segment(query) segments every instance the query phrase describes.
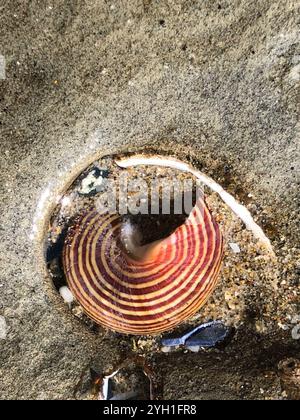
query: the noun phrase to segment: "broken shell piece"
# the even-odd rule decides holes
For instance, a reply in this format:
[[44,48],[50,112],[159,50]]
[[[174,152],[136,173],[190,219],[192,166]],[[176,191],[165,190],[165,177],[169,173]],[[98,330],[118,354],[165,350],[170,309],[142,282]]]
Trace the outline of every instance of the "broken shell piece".
[[200,348],[209,348],[214,347],[224,341],[229,335],[231,328],[227,327],[220,322],[212,324],[208,327],[199,330],[196,334],[192,336],[186,341],[185,346],[188,349],[192,351],[199,351]]
[[234,253],[240,253],[241,251],[241,250],[238,244],[236,243],[229,243],[229,245],[231,249]]
[[66,286],[62,286],[59,290],[59,292],[65,303],[69,305],[74,301],[74,297],[70,289]]
[[108,401],[109,400],[113,401],[122,400],[150,400],[150,385],[149,381],[141,368],[137,368],[133,369],[127,368],[128,369],[123,368],[115,372],[111,375],[103,379],[103,385],[101,394],[99,399]]
[[150,400],[157,399],[159,394],[159,387],[156,376],[143,357],[134,357],[126,360],[116,369],[111,373],[105,376],[101,376],[94,373],[92,379],[96,392],[95,396],[102,400]]
[[174,347],[167,346],[163,346],[165,347],[161,347],[160,351],[163,353],[170,353],[175,351],[179,349],[181,347],[179,346],[172,346]]
[[227,327],[220,321],[212,321],[199,326],[179,337],[171,338],[164,338],[161,340],[162,348],[164,352],[168,352],[167,350],[177,346],[184,345],[188,349],[195,352],[200,350],[200,348],[209,348],[214,347],[218,344],[224,341],[229,335],[231,331],[231,328]]
[[189,346],[188,349],[189,350],[194,353],[198,353],[202,347],[198,346]]
[[194,334],[202,329],[209,327],[212,325],[217,324],[220,322],[218,321],[212,321],[201,325],[187,332],[183,335],[179,337],[169,338],[164,338],[161,340],[161,344],[165,347],[173,347],[183,345],[186,343],[187,339],[191,337]]
[[108,171],[99,169],[100,168],[95,168],[82,180],[81,184],[81,188],[79,189],[79,193],[82,195],[89,195],[94,194],[101,191],[102,189],[103,184],[104,180],[108,175]]

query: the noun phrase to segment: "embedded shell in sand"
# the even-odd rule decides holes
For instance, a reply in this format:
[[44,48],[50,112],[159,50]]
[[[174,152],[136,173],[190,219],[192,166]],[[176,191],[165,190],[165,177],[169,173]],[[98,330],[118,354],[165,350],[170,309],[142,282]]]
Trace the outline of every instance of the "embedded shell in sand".
[[69,231],[64,250],[63,260],[65,273],[70,289],[87,314],[99,324],[118,332],[133,334],[154,334],[171,329],[194,314],[206,302],[216,285],[223,255],[223,239],[219,228],[208,209],[204,200],[200,197],[186,222],[167,238],[145,246],[136,246],[131,255],[126,251],[121,242],[122,220],[117,214],[100,215],[96,210],[92,210],[83,215]]

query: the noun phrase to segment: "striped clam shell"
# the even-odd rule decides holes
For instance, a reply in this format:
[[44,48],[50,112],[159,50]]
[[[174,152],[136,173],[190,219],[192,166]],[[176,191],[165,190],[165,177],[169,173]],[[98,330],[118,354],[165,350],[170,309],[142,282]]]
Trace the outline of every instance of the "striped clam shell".
[[169,237],[158,242],[145,259],[136,259],[129,255],[122,246],[120,240],[122,225],[121,217],[116,214],[100,214],[94,209],[80,216],[75,225],[69,229],[63,252],[63,260],[64,270],[69,287],[87,315],[97,323],[114,331],[131,334],[155,334],[171,329],[197,312],[209,298],[216,285],[223,255],[223,239],[218,225],[207,208],[205,201],[201,197],[184,224],[179,227]]

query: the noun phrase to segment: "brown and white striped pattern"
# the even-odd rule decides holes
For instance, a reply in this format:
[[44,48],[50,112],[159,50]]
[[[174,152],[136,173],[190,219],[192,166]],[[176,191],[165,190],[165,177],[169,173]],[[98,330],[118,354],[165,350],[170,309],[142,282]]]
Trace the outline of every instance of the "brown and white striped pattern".
[[208,209],[205,202],[200,199],[186,222],[167,238],[159,242],[157,255],[145,261],[133,260],[122,248],[120,241],[121,218],[115,214],[100,215],[96,210],[92,210],[83,215],[69,231],[63,254],[63,263],[68,285],[88,316],[101,325],[118,332],[133,334],[154,334],[171,329],[194,314],[208,299],[216,284],[223,256],[223,242],[220,230]]

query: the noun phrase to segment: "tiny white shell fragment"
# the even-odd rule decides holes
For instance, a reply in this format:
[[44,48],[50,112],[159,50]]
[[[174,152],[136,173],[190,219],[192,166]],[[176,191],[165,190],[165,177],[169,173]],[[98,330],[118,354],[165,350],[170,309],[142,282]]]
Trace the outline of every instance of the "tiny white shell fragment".
[[62,286],[59,290],[59,292],[65,303],[70,305],[74,300],[74,297],[70,289],[66,286]]
[[190,350],[191,352],[198,353],[200,350],[200,346],[189,346],[188,348],[187,346],[188,350]]
[[172,348],[170,347],[165,346],[161,348],[161,350],[163,353],[167,353],[171,352]]
[[231,249],[234,253],[240,253],[241,251],[241,250],[238,244],[236,243],[229,243],[229,245]]
[[5,318],[2,316],[0,316],[0,340],[5,340],[7,336],[7,324]]
[[78,191],[83,194],[88,194],[94,189],[102,185],[103,181],[103,178],[101,177],[96,177],[95,174],[96,173],[94,169],[88,176],[82,180],[81,187],[82,188]]

